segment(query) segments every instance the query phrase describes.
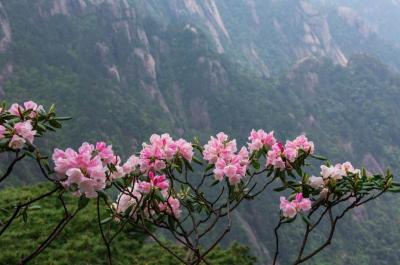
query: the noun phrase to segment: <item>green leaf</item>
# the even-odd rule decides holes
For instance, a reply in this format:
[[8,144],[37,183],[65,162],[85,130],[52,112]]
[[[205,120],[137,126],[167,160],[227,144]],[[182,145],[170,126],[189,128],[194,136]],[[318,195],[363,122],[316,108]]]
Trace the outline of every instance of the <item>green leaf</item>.
[[168,216],[168,225],[171,231],[175,231],[176,227],[176,223],[175,219],[171,216]]
[[390,192],[395,193],[399,193],[400,192],[400,188],[391,188],[387,190]]
[[180,173],[182,173],[182,166],[183,168],[182,160],[178,158],[177,158],[173,161],[176,163],[171,166],[175,167],[178,171]]
[[4,148],[4,147],[8,146],[9,139],[5,138],[4,138],[0,140],[0,148]]
[[105,200],[106,202],[109,201],[109,197],[105,191],[97,191],[99,197]]
[[286,186],[282,186],[282,187],[275,188],[274,191],[279,192],[286,190],[288,188]]
[[111,217],[107,217],[109,218],[106,218],[100,221],[102,222],[99,223],[103,224],[110,223],[108,222],[112,221],[113,218]]
[[52,104],[48,112],[50,113],[54,113],[55,111],[55,106],[56,105]]
[[113,181],[116,185],[122,188],[125,187],[125,184],[123,180],[121,179],[117,179]]
[[38,130],[39,129],[43,131],[46,131],[46,127],[42,124],[41,123],[37,123]]
[[56,117],[55,119],[58,121],[63,121],[70,120],[73,118],[71,117]]
[[311,220],[307,217],[309,216],[304,215],[306,214],[300,213],[300,215],[303,221],[309,225],[312,225]]
[[257,170],[259,170],[261,165],[260,164],[258,161],[254,160],[255,161],[252,161],[251,165]]
[[185,159],[182,159],[187,169],[189,169],[192,173],[194,171],[192,166],[191,166],[190,162]]
[[161,193],[160,190],[155,190],[154,193],[155,198],[160,201],[165,202],[165,198],[164,197]]
[[296,216],[292,218],[288,218],[284,221],[281,223],[291,223],[295,221],[297,217],[297,214]]
[[220,181],[218,180],[216,180],[209,186],[212,187],[220,183]]
[[192,161],[198,164],[201,165],[203,164],[201,160],[198,158],[193,156],[192,160],[194,160]]
[[27,212],[27,208],[24,208],[23,213],[22,211],[23,222],[26,223],[27,223],[28,216]]
[[38,210],[42,208],[40,205],[33,205],[29,207],[29,210]]
[[210,170],[214,167],[214,164],[209,164],[206,168],[205,170],[206,172]]
[[176,169],[179,173],[182,173],[182,169],[179,165],[175,164],[172,164],[171,167]]
[[59,129],[62,127],[60,122],[59,122],[56,120],[49,120],[49,124],[53,127]]
[[310,156],[315,159],[325,161],[329,160],[328,159],[322,156],[316,155],[311,154]]
[[44,125],[48,131],[49,130],[55,132],[56,131],[52,126],[45,124]]
[[83,195],[79,198],[78,205],[78,210],[80,210],[86,207],[88,204],[90,200]]
[[295,168],[296,173],[301,177],[303,174],[301,167],[297,167],[299,168]]

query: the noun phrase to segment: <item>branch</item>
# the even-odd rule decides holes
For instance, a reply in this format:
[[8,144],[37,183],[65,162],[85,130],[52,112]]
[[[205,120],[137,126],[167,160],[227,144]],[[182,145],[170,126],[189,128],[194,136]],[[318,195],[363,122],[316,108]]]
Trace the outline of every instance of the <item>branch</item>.
[[142,226],[146,233],[152,237],[159,245],[171,254],[177,259],[184,264],[186,264],[186,261],[184,260],[167,247],[149,230],[145,224],[145,222],[142,214],[141,213],[141,218]]
[[0,179],[0,183],[8,177],[11,173],[16,163],[23,159],[25,156],[25,154],[21,155],[23,156],[18,156],[19,152],[19,151],[16,152],[16,156],[15,158],[8,167],[6,172],[4,174]]
[[7,222],[5,226],[1,229],[0,234],[0,236],[4,233],[6,229],[10,226],[13,221],[17,216],[20,210],[25,207],[48,196],[61,189],[60,185],[59,187],[58,185],[56,188],[51,191],[33,199],[25,203],[17,205],[13,215],[12,216]]
[[100,203],[100,198],[98,195],[97,200],[97,210],[98,224],[101,234],[103,241],[107,249],[108,264],[111,265],[112,265],[112,259],[111,254],[110,245],[106,237],[105,237],[103,229],[101,223],[100,212],[99,201]]
[[284,218],[281,217],[278,224],[274,229],[275,241],[275,252],[274,256],[273,265],[275,265],[277,260],[277,258],[279,254],[279,238],[278,231],[281,226],[283,223]]
[[[301,252],[298,257],[292,265],[296,265],[304,262],[316,255],[329,245],[330,245],[336,229],[337,222],[350,210],[357,206],[362,197],[359,197],[350,205],[339,215],[334,218],[333,216],[332,209],[334,207],[330,206],[329,205],[328,209],[330,224],[330,231],[328,237],[325,242],[309,254],[304,257],[302,257],[302,253],[305,249],[301,249]],[[307,238],[308,237],[308,233],[306,233]]]
[[79,209],[78,209],[71,215],[70,216],[68,212],[65,212],[65,216],[64,217],[58,224],[54,229],[52,232],[33,253],[28,256],[24,258],[20,261],[20,265],[23,265],[34,258],[46,249],[62,231],[66,225],[70,222],[79,211]]

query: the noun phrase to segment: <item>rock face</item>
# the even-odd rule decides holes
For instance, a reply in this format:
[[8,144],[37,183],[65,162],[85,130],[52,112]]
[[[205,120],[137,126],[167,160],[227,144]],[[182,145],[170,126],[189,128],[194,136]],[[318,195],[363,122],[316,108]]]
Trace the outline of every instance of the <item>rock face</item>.
[[9,45],[11,41],[11,29],[9,21],[6,13],[2,4],[0,2],[0,24],[2,35],[0,42],[0,52],[2,53],[6,52]]
[[[249,0],[243,6],[243,13],[248,13],[254,21],[250,24],[237,25],[240,21],[232,15],[232,9],[236,6],[226,1],[205,0],[207,1],[179,0],[168,1],[154,0],[133,4],[125,0],[110,1],[106,0],[93,0],[87,1],[79,0],[55,0],[50,11],[51,15],[72,15],[77,12],[91,13],[97,7],[106,7],[115,19],[112,26],[117,31],[124,32],[130,42],[143,42],[146,47],[146,31],[137,25],[133,26],[131,22],[135,21],[135,10],[139,7],[151,16],[156,9],[166,21],[174,17],[179,20],[192,22],[212,38],[215,50],[220,54],[233,51],[246,60],[247,64],[256,69],[265,77],[269,77],[272,69],[276,68],[274,62],[271,58],[271,51],[263,51],[263,47],[273,42],[288,41],[284,56],[289,56],[288,60],[289,64],[308,56],[329,57],[336,63],[343,65],[347,63],[346,55],[335,42],[330,33],[330,26],[325,15],[307,1],[286,1],[293,6],[285,17],[272,17],[268,19],[260,19],[259,12],[266,13],[267,9],[280,8],[281,3],[271,1]],[[271,29],[276,33],[269,32],[261,34],[257,39],[247,38],[246,34],[236,34],[234,27],[245,29],[254,26],[259,29],[269,27],[268,23],[275,26]],[[297,32],[298,36],[293,39],[291,28],[295,24],[303,27]],[[270,35],[275,35],[279,39],[271,39]]]
[[[332,35],[328,15],[307,1],[287,0],[283,1],[263,0],[250,0],[234,2],[223,0],[219,1],[213,0],[198,1],[190,0],[155,0],[131,2],[126,0],[56,0],[48,2],[35,2],[34,8],[43,18],[59,16],[81,18],[85,16],[95,16],[112,28],[113,32],[108,35],[106,40],[97,40],[95,47],[103,55],[108,48],[107,56],[102,55],[102,62],[110,76],[123,83],[128,82],[126,76],[134,69],[138,84],[145,93],[158,102],[159,106],[167,113],[171,112],[168,101],[164,97],[157,73],[165,63],[158,61],[170,57],[171,44],[163,39],[170,26],[176,23],[183,26],[173,29],[179,32],[190,30],[197,40],[207,37],[213,44],[207,48],[230,57],[238,58],[243,67],[259,73],[261,77],[268,78],[288,68],[292,64],[304,58],[313,57],[317,58],[328,57],[335,63],[343,66],[347,64],[349,54]],[[372,29],[362,23],[358,16],[350,7],[338,7],[338,13],[349,25],[358,27],[364,38],[370,38]],[[214,60],[207,63],[218,67],[209,67],[205,75],[211,75],[209,87],[226,87],[230,82],[220,74],[226,70],[222,64]],[[3,33],[0,43],[0,52],[4,52],[11,42],[12,30],[4,8],[0,5],[0,26]],[[122,36],[127,43],[125,47],[127,56],[124,63],[115,61],[116,49],[122,49],[115,44]],[[147,21],[158,21],[154,25],[157,29],[150,28]],[[198,47],[203,46],[201,42],[191,43]],[[195,60],[210,60],[199,57]],[[285,9],[285,15],[279,14]],[[309,82],[315,82],[311,76]],[[185,87],[179,89],[190,89]]]
[[344,6],[339,6],[337,9],[338,15],[342,17],[348,24],[357,28],[357,29],[365,39],[366,38],[377,32],[365,22],[356,11],[348,7]]
[[327,18],[325,15],[318,13],[320,12],[306,1],[300,1],[299,16],[305,18],[303,24],[304,31],[304,35],[303,40],[304,46],[297,48],[296,54],[298,59],[310,56],[327,57],[331,58],[334,62],[343,65],[347,65],[347,59],[344,55],[342,51],[338,48],[333,39],[331,35]]
[[[0,54],[5,54],[8,52],[10,44],[12,40],[12,36],[10,23],[8,19],[6,11],[3,6],[1,2],[0,3],[0,26],[1,30],[0,49]],[[4,93],[3,86],[6,81],[10,78],[13,72],[13,64],[10,62],[5,62],[4,65],[1,65],[0,80],[0,97],[4,97]]]

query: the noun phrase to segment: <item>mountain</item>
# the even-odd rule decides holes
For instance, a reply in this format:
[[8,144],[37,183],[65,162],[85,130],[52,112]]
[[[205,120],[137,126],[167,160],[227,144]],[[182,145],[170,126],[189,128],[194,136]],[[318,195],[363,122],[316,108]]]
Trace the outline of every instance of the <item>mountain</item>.
[[[21,0],[5,1],[0,2],[0,98],[11,102],[32,99],[46,105],[56,103],[59,113],[74,117],[62,133],[43,143],[49,150],[55,147],[77,146],[83,141],[108,140],[123,156],[136,151],[151,133],[169,132],[176,136],[199,136],[203,141],[211,134],[224,130],[244,144],[251,128],[274,129],[279,138],[286,139],[304,132],[316,143],[317,152],[333,158],[335,162],[350,160],[359,166],[366,165],[370,171],[379,172],[389,166],[398,171],[400,120],[398,116],[400,93],[400,49],[395,38],[388,38],[381,28],[374,27],[370,19],[353,6],[327,4],[322,1],[285,0],[281,1],[268,0],[206,0],[202,1],[186,0]],[[391,212],[390,205],[396,202],[394,198],[385,198],[358,219],[357,214],[347,219],[358,232],[342,228],[336,241],[343,244],[348,241],[354,243],[344,249],[338,244],[313,264],[330,264],[332,257],[336,257],[334,264],[390,264],[398,258],[394,249],[400,246],[395,239],[399,230],[366,233],[378,227],[395,227],[399,215],[395,210],[391,219],[383,214]],[[278,199],[268,191],[266,195],[242,209],[235,222],[239,231],[235,237],[250,245],[261,261],[269,260],[273,245],[270,235],[276,219]],[[36,177],[27,175],[27,165],[13,176],[12,185],[19,185],[38,181]],[[298,236],[285,231],[288,252]],[[378,247],[371,249],[371,234],[383,238]],[[285,265],[290,257],[289,253],[281,263]],[[373,1],[368,1],[368,5],[373,7]]]
[[316,4],[321,4],[326,7],[351,10],[358,18],[363,20],[365,25],[366,22],[369,28],[376,32],[384,39],[393,43],[400,43],[398,23],[400,23],[400,2],[397,0],[383,0],[378,2],[371,0],[355,0],[349,1],[341,0],[335,1],[315,0]]

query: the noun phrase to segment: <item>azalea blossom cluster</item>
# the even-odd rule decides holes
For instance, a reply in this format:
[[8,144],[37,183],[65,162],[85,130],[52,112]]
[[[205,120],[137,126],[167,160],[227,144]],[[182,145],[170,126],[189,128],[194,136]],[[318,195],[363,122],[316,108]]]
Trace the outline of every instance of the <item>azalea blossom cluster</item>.
[[317,189],[322,189],[320,195],[321,197],[325,197],[328,192],[328,188],[329,183],[333,181],[336,182],[342,180],[344,176],[352,175],[356,177],[360,177],[361,172],[359,169],[355,169],[350,162],[346,162],[342,164],[339,163],[335,165],[325,166],[327,165],[321,165],[321,173],[320,171],[321,176],[311,176],[309,179],[309,184],[312,188]]
[[17,117],[23,118],[25,113],[29,112],[28,113],[29,118],[34,119],[37,115],[39,111],[43,110],[43,106],[36,103],[32,101],[27,101],[22,106],[16,103],[12,104],[9,110],[8,109],[9,113]]
[[287,169],[291,169],[292,165],[301,154],[300,151],[302,151],[308,154],[314,154],[314,146],[313,142],[308,140],[306,136],[301,135],[297,137],[292,141],[287,141],[285,145],[278,142],[274,144],[267,154],[267,160],[266,165],[278,169],[282,170]]
[[143,148],[140,153],[140,161],[139,159],[140,170],[143,172],[156,171],[160,172],[162,169],[166,168],[166,163],[171,162],[176,155],[179,155],[183,158],[190,162],[193,156],[193,148],[191,144],[183,139],[181,139],[174,141],[169,134],[164,134],[160,135],[154,134],[150,137],[150,144],[144,143]]
[[14,150],[18,150],[23,148],[26,143],[33,144],[35,136],[37,132],[33,127],[33,120],[37,116],[39,111],[43,110],[43,107],[39,105],[32,101],[27,101],[21,106],[16,103],[12,104],[8,110],[4,110],[0,107],[0,114],[4,115],[8,115],[20,118],[22,120],[14,124],[6,124],[7,120],[3,120],[2,124],[0,124],[0,139],[9,138],[8,147]]
[[340,180],[345,176],[349,175],[349,174],[357,176],[360,176],[361,171],[359,169],[355,169],[351,163],[350,162],[346,162],[342,164],[336,164],[335,166],[331,165],[332,166],[321,165],[321,173],[320,171],[321,176],[318,177],[314,176],[310,177],[309,183],[311,187],[316,188],[320,188],[328,184],[332,180],[336,181]]
[[264,130],[260,129],[257,131],[253,129],[250,134],[251,135],[247,138],[251,141],[248,144],[249,150],[251,153],[257,151],[262,150],[260,149],[265,148],[270,149],[276,142],[276,140],[274,136],[274,132],[272,131],[268,133],[267,134]]
[[88,198],[97,197],[97,191],[102,190],[106,187],[106,181],[122,177],[124,173],[124,167],[120,165],[120,158],[113,153],[112,146],[100,141],[94,145],[84,142],[77,152],[70,148],[65,150],[55,149],[52,158],[55,164],[54,170],[60,177],[62,185],[73,190],[75,195],[79,196],[84,194]]
[[303,198],[303,194],[301,193],[297,193],[294,199],[294,200],[291,201],[287,200],[284,196],[280,197],[280,209],[282,212],[283,217],[290,218],[290,219],[295,217],[298,213],[302,212],[306,212],[310,210],[312,206],[312,201],[308,198]]
[[[181,214],[180,203],[179,199],[174,197],[167,192],[170,185],[168,180],[165,175],[157,175],[153,172],[148,172],[148,180],[142,181],[138,180],[133,186],[120,194],[114,206],[115,210],[119,214],[125,213],[129,208],[131,209],[129,216],[134,219],[137,217],[138,209],[142,208],[145,218],[158,212],[165,213],[169,215],[173,215],[174,217],[179,218]],[[158,202],[156,207],[152,204],[145,200],[145,196],[149,195],[158,191],[159,191],[162,197],[162,200]]]
[[[36,132],[33,128],[31,121],[27,120],[29,121],[20,122],[16,123],[12,131],[12,135],[13,135],[9,143],[9,147],[15,150],[21,149],[27,141],[28,143],[33,144],[35,134],[36,136]],[[1,127],[0,130],[1,132]]]
[[221,132],[216,135],[216,138],[212,137],[204,147],[203,158],[210,164],[214,164],[215,166],[213,172],[217,180],[222,181],[226,175],[230,184],[233,185],[239,183],[244,176],[245,176],[247,167],[249,162],[249,153],[246,147],[242,147],[238,153],[237,150],[236,140],[229,140],[227,134]]

